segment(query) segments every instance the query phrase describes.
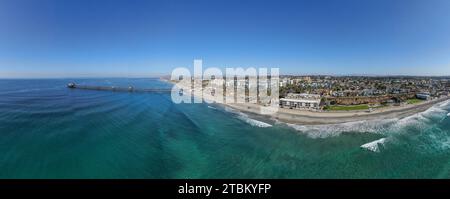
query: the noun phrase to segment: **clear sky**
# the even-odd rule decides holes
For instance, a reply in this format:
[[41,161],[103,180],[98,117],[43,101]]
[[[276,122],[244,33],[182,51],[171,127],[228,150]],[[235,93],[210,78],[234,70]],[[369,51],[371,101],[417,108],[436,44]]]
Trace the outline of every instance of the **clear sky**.
[[282,74],[318,74],[415,75],[450,75],[450,0],[327,0],[270,1],[256,0],[252,1],[216,0],[195,1],[181,0],[177,1],[163,0],[159,1],[69,0],[0,0],[0,77],[63,77],[86,76],[145,76],[159,74],[168,74],[176,67],[191,67],[194,59],[203,59],[203,67],[279,67]]

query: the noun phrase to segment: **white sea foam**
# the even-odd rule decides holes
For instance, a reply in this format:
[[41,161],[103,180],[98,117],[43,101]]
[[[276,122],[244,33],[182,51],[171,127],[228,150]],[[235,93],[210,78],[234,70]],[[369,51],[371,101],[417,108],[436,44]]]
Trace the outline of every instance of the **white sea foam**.
[[333,136],[338,136],[345,132],[360,133],[374,133],[384,135],[384,138],[379,139],[362,145],[360,147],[366,150],[374,152],[379,152],[384,149],[389,145],[401,142],[402,138],[397,136],[410,133],[413,128],[421,132],[433,132],[432,134],[435,138],[431,137],[431,146],[430,146],[430,142],[424,142],[423,146],[426,147],[435,147],[439,150],[446,150],[450,149],[450,137],[447,135],[435,135],[439,133],[436,128],[435,121],[443,120],[446,117],[450,117],[448,106],[450,105],[450,101],[446,101],[445,103],[436,104],[423,112],[399,119],[399,118],[388,119],[351,122],[339,124],[317,125],[306,125],[286,124],[290,127],[312,138],[325,138]]
[[247,114],[241,112],[231,108],[227,107],[225,107],[224,110],[226,111],[237,115],[237,118],[253,126],[258,127],[264,128],[271,127],[272,127],[272,125],[255,119],[250,118]]
[[213,109],[218,109],[216,108],[211,106],[207,106],[208,108]]
[[450,100],[448,100],[443,102],[442,102],[438,104],[440,108],[441,107],[445,107],[449,105],[450,105]]
[[441,103],[430,108],[423,112],[412,115],[404,118],[398,119],[399,118],[376,120],[360,121],[337,124],[313,125],[308,125],[286,124],[296,130],[307,135],[312,138],[324,138],[332,136],[337,136],[343,133],[348,132],[372,133],[383,134],[392,134],[392,132],[406,132],[401,130],[407,127],[412,127],[421,129],[429,127],[428,122],[432,121],[433,118],[438,117],[443,117],[447,111],[443,107]]
[[430,127],[429,123],[434,120],[443,118],[447,112],[442,105],[443,104],[438,104],[436,105],[431,107],[425,111],[400,119],[390,128],[394,128],[397,130],[407,127],[411,127],[420,128],[422,129]]
[[380,152],[380,146],[383,147],[385,145],[387,138],[382,138],[377,140],[361,145],[360,147],[373,152]]
[[431,107],[425,111],[421,113],[418,113],[426,116],[435,115],[437,114],[435,113],[444,113],[448,112],[444,109],[442,108],[444,107],[437,106],[433,106]]
[[422,114],[420,113],[418,113],[398,120],[395,124],[390,127],[391,129],[396,131],[399,132],[399,130],[404,128],[407,127],[416,127],[421,128],[419,127],[426,125],[423,123],[430,120]]
[[343,133],[348,132],[374,133],[381,133],[385,131],[387,127],[395,123],[398,119],[389,119],[387,120],[380,120],[362,121],[350,122],[338,124],[314,125],[308,125],[286,124],[289,126],[300,132],[305,134],[312,138],[324,138],[333,136],[337,136]]
[[253,126],[265,128],[270,127],[271,127],[273,126],[269,124],[261,121],[250,118],[249,116],[243,113],[239,113],[239,114],[238,118]]

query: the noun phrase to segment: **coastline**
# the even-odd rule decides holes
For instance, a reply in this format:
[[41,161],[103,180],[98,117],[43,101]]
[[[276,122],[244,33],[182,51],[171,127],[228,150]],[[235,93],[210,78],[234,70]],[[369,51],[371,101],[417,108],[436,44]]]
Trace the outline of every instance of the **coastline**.
[[[278,112],[271,115],[264,115],[270,118],[275,119],[281,122],[293,124],[308,125],[314,125],[335,124],[368,120],[380,120],[385,119],[404,118],[427,110],[436,104],[450,100],[450,96],[443,97],[418,104],[405,105],[398,107],[394,107],[384,108],[370,112],[355,111],[339,112],[315,112],[304,110],[300,110],[279,108]],[[247,113],[261,115],[259,111],[261,106],[256,104],[250,104],[222,104],[225,106]]]
[[[314,111],[293,109],[279,108],[276,113],[269,115],[263,115],[260,111],[262,105],[250,103],[213,103],[213,104],[225,106],[242,112],[265,117],[269,119],[274,119],[284,123],[304,125],[316,125],[335,124],[371,120],[375,120],[392,119],[396,118],[401,119],[427,110],[436,104],[450,100],[450,95],[442,97],[416,104],[410,104],[398,106],[393,106],[376,109],[370,112],[368,111]],[[175,86],[174,82],[162,80]],[[191,88],[183,86],[182,89],[191,89]],[[194,97],[203,97],[201,96],[196,96],[193,91]]]

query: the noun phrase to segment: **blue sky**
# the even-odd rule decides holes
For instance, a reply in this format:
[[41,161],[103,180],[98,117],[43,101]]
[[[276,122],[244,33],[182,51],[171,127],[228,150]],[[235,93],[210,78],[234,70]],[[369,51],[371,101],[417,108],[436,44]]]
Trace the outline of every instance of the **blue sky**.
[[191,67],[194,59],[203,59],[203,67],[279,67],[282,74],[307,74],[424,75],[450,75],[450,1],[444,0],[354,0],[254,1],[213,0],[207,1],[144,1],[130,0],[124,1],[104,0],[0,0],[0,77],[47,77],[122,76],[126,77],[168,74],[176,67]]

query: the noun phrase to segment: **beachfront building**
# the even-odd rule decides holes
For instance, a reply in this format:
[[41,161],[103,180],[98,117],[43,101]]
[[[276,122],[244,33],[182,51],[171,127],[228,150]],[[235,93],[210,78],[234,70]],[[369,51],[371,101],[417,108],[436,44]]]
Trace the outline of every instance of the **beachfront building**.
[[423,93],[417,93],[416,96],[418,99],[427,100],[429,100],[431,98],[430,93],[426,92],[421,92]]
[[320,95],[310,94],[298,94],[288,93],[285,98],[281,98],[280,101],[280,106],[283,108],[297,109],[316,110],[320,109],[320,105],[321,99]]

